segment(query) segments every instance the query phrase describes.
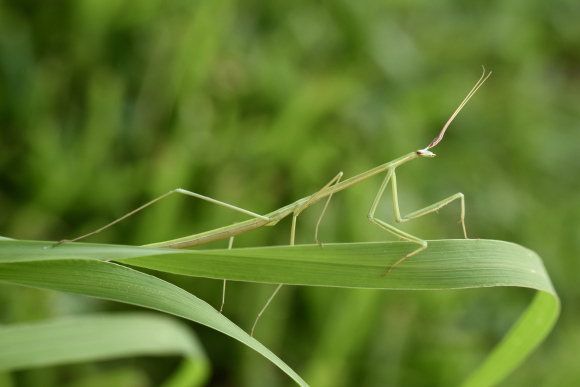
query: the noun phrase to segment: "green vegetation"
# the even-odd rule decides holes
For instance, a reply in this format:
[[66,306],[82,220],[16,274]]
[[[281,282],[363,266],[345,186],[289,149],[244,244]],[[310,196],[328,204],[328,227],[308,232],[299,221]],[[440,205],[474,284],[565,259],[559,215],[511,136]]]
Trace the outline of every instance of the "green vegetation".
[[[197,340],[188,329],[174,320],[163,316],[143,313],[126,313],[122,314],[69,318],[46,322],[14,325],[0,329],[0,367],[2,371],[107,359],[125,356],[148,355],[182,355],[186,357],[182,366],[163,386],[203,385],[208,375],[207,359]],[[118,372],[108,372],[99,376],[99,382],[105,385],[137,385],[145,380],[144,376],[137,373],[126,373],[120,377]],[[112,379],[103,381],[103,376]],[[92,383],[96,382],[93,377]]]
[[[254,349],[277,365],[303,387],[307,384],[285,364],[263,346],[205,302],[175,286],[152,276],[109,262],[113,260],[135,266],[178,274],[248,281],[306,285],[363,288],[439,290],[497,286],[521,286],[539,290],[536,297],[524,315],[480,369],[473,374],[466,385],[485,386],[504,379],[540,343],[551,329],[558,315],[559,301],[540,259],[525,248],[504,242],[477,240],[456,240],[452,241],[434,241],[428,250],[391,274],[388,282],[379,276],[385,269],[385,260],[390,266],[409,250],[409,243],[396,242],[364,244],[329,244],[323,249],[316,245],[196,251],[126,247],[107,245],[68,244],[52,247],[45,242],[4,241],[0,265],[0,280],[10,283],[97,297],[155,309],[200,323],[232,337]],[[64,359],[87,358],[86,351],[102,351],[111,346],[111,357],[123,351],[116,347],[114,339],[103,340],[96,346],[100,330],[116,329],[101,323],[93,325],[93,330],[81,327],[81,333],[90,332],[94,336],[84,342],[87,347],[78,352],[57,343],[52,330],[40,327],[33,337],[21,330],[8,329],[0,334],[6,343],[0,351],[0,367],[9,370],[28,365],[47,364],[45,351],[49,341],[61,352],[72,351]],[[165,340],[157,349],[154,331],[150,329],[139,339],[152,341],[146,347],[154,351],[166,350]],[[69,338],[61,334],[60,339],[69,343],[83,334]],[[129,347],[139,338],[130,337]],[[63,360],[57,356],[50,365]],[[34,353],[34,346],[39,346],[39,353]],[[123,349],[124,339],[117,344]],[[21,349],[23,341],[28,351]]]
[[[580,142],[580,83],[577,70],[580,8],[573,1],[449,2],[294,2],[285,4],[243,1],[70,1],[42,2],[6,0],[0,6],[0,235],[21,240],[56,240],[75,237],[98,228],[155,197],[179,186],[263,214],[317,191],[342,169],[346,178],[428,145],[480,74],[482,64],[495,73],[454,122],[431,160],[415,161],[397,171],[402,212],[410,212],[460,191],[466,195],[466,224],[469,237],[512,241],[539,253],[562,300],[562,316],[546,342],[505,381],[505,385],[565,385],[580,379],[576,358],[580,342],[577,282],[580,220],[577,147]],[[430,291],[399,291],[286,285],[260,320],[255,337],[313,386],[446,386],[460,384],[484,361],[532,301],[534,290],[513,288]],[[184,236],[246,219],[243,215],[192,198],[172,197],[86,241],[92,243],[140,245]],[[0,375],[0,385],[37,386],[40,379],[48,386],[106,384],[100,379],[119,371],[135,385],[161,385],[191,353],[174,350],[141,357],[85,363],[26,369]],[[0,323],[10,329],[33,323],[132,312],[137,306],[4,283],[0,285]],[[213,371],[208,386],[288,386],[292,381],[264,357],[216,331],[191,322],[184,337],[197,333]],[[382,179],[378,177],[333,196],[318,235],[325,244],[394,240],[365,218]],[[247,332],[274,285],[229,281],[224,315]],[[458,205],[454,205],[400,227],[422,239],[446,239],[462,237]],[[141,276],[169,282],[217,308],[221,302],[221,281],[173,274],[167,268]],[[273,228],[264,228],[236,238],[233,252],[225,254],[225,262],[233,260],[241,247],[280,246],[289,242],[290,222],[285,220]],[[296,244],[312,244],[315,224],[323,203],[299,215]],[[403,276],[437,253],[430,248],[391,273]],[[386,197],[376,215],[390,222],[393,206]],[[531,310],[541,304],[555,315],[554,302],[536,297]],[[223,250],[227,240],[204,247]],[[396,276],[384,280],[386,288],[395,287]],[[114,264],[86,261],[109,269]]]

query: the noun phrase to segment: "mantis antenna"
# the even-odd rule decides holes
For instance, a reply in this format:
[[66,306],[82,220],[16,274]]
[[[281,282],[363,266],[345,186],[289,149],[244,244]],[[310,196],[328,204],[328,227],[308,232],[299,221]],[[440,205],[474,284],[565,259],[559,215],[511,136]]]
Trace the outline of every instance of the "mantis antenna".
[[469,100],[487,79],[492,73],[491,70],[487,76],[485,76],[485,68],[486,67],[482,66],[483,70],[483,74],[479,80],[462,102],[460,105],[449,119],[439,134],[424,150],[425,151],[437,145],[442,139],[447,129],[451,123],[457,115],[462,109]]

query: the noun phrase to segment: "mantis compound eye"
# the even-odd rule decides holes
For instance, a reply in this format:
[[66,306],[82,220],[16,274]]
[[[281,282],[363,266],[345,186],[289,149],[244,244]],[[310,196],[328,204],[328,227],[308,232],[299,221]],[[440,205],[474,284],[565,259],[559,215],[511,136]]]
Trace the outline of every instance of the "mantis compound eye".
[[424,150],[419,150],[416,152],[419,156],[426,157],[434,157],[437,155],[426,149],[422,149]]

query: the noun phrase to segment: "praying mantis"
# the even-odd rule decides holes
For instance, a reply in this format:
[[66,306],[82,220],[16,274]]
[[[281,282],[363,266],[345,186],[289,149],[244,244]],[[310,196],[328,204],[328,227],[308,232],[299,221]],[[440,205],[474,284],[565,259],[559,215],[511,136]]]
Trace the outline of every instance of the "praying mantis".
[[[409,258],[419,253],[428,247],[427,241],[405,232],[386,222],[375,217],[376,209],[390,181],[392,189],[395,222],[400,224],[438,210],[457,199],[461,201],[461,212],[460,221],[466,240],[467,236],[465,225],[465,201],[463,193],[457,193],[445,199],[401,217],[398,201],[396,177],[396,168],[412,160],[420,158],[431,158],[436,156],[429,150],[440,142],[450,124],[465,105],[491,74],[483,68],[483,74],[446,123],[438,135],[426,148],[417,150],[348,179],[341,181],[343,173],[339,173],[318,191],[297,201],[265,215],[261,215],[227,203],[189,191],[180,188],[172,190],[156,198],[99,229],[71,240],[66,239],[55,243],[53,247],[63,243],[76,241],[98,233],[172,194],[177,193],[194,197],[249,215],[251,219],[197,234],[162,242],[148,244],[143,247],[160,248],[175,248],[179,249],[207,244],[211,242],[230,238],[229,248],[232,247],[233,237],[264,226],[274,226],[282,219],[292,215],[292,223],[290,237],[290,246],[294,245],[297,218],[302,211],[326,197],[328,199],[316,225],[315,240],[322,248],[323,244],[318,241],[318,229],[323,216],[333,194],[386,171],[386,175],[372,204],[368,216],[369,221],[386,231],[402,239],[420,246],[404,256],[392,265],[388,269],[381,277],[387,277],[394,268]],[[256,318],[250,334],[252,337],[258,320],[282,286],[280,283]],[[224,298],[225,296],[225,279],[224,281]],[[222,309],[224,300],[222,297]]]

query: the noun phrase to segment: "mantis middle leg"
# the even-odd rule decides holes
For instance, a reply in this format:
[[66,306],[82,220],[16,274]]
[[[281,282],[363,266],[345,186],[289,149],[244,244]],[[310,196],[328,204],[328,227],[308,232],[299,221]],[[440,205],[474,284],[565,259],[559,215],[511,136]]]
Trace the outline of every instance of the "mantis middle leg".
[[[226,285],[227,281],[227,280],[224,279],[223,282],[222,301],[219,312],[220,314],[222,313],[225,302]],[[233,245],[234,238],[233,236],[229,238],[228,250],[231,250]]]
[[[315,194],[310,197],[310,198],[294,211],[293,215],[291,233],[290,242],[290,246],[294,246],[295,236],[296,221],[299,214],[318,199],[324,190],[333,184],[336,186],[343,175],[342,171]],[[252,328],[250,336],[252,337],[257,323],[259,319],[283,285],[280,283],[257,316]],[[320,216],[316,226],[315,238],[316,243],[323,247],[322,243],[318,242],[318,229],[323,216],[334,192],[333,190],[328,198],[324,208]]]

